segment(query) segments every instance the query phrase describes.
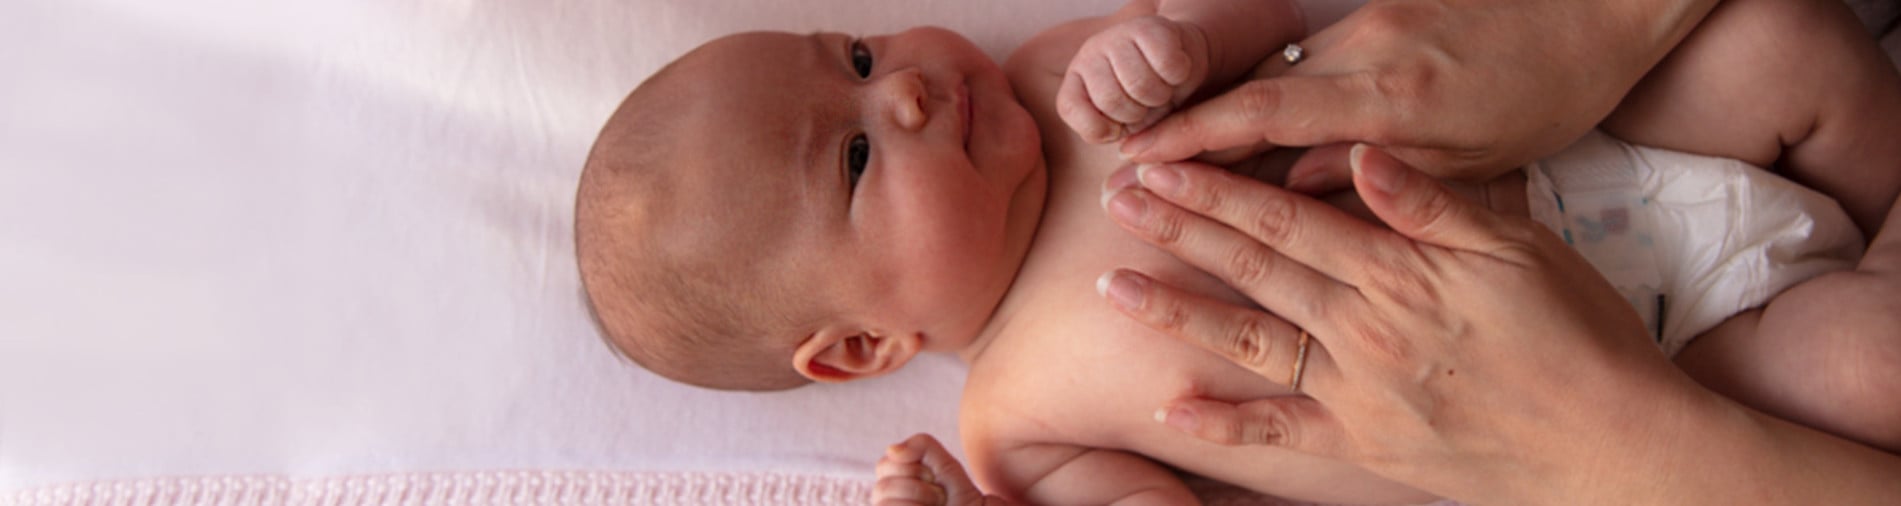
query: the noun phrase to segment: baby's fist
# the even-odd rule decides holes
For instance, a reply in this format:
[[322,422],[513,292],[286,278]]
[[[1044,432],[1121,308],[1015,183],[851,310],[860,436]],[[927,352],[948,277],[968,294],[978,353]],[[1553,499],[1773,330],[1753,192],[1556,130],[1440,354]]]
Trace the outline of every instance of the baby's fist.
[[1096,143],[1112,142],[1150,126],[1192,95],[1206,77],[1209,67],[1206,38],[1198,28],[1161,17],[1149,16],[1127,21],[1098,33],[1085,42],[1070,63],[1057,97],[1057,109],[1064,121],[1084,140]]
[[872,501],[875,506],[916,506],[935,505],[968,506],[1003,503],[1000,499],[983,496],[970,479],[961,464],[932,437],[926,434],[917,434],[901,443],[890,446],[876,467],[877,481],[873,490]]

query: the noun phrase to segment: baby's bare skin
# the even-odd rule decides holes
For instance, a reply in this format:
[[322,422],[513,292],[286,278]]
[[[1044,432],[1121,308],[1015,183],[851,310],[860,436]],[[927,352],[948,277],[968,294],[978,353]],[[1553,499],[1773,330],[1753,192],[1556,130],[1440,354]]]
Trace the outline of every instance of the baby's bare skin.
[[1055,110],[1063,71],[1080,42],[1110,20],[1085,20],[1048,31],[1020,48],[1005,66],[1019,99],[1038,121],[1049,173],[1049,195],[1039,229],[1015,283],[975,346],[964,354],[971,366],[961,411],[961,430],[972,473],[987,491],[1021,491],[1020,499],[1041,503],[1106,483],[1151,482],[1185,491],[1169,471],[1142,457],[1248,488],[1299,500],[1362,503],[1405,503],[1431,499],[1427,494],[1381,479],[1354,466],[1271,448],[1238,448],[1213,445],[1177,432],[1152,420],[1154,407],[1185,394],[1237,400],[1293,393],[1207,352],[1181,344],[1119,315],[1095,294],[1099,274],[1118,267],[1132,268],[1237,304],[1246,301],[1221,283],[1117,228],[1102,212],[1098,198],[1104,179],[1124,165],[1111,145],[1088,143],[1078,137]]

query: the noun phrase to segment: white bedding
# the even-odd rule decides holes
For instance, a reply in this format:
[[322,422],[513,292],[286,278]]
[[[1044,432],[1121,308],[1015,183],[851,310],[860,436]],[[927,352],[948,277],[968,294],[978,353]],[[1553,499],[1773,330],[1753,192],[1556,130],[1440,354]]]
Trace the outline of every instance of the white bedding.
[[[957,447],[954,415],[963,370],[953,359],[929,356],[887,380],[766,395],[710,392],[661,381],[610,354],[587,317],[574,271],[569,223],[575,177],[597,127],[626,91],[659,65],[708,38],[744,29],[880,31],[927,23],[956,28],[997,55],[1037,30],[1065,19],[1110,11],[1120,0],[816,1],[426,0],[244,1],[16,0],[0,3],[0,456],[0,502],[118,493],[149,498],[236,497],[206,491],[242,489],[262,502],[487,492],[512,499],[530,483],[632,495],[680,483],[747,484],[763,496],[722,501],[767,502],[788,479],[856,498],[884,446],[914,432],[931,431]],[[1311,0],[1316,20],[1335,18],[1355,0]]]
[[1119,0],[909,2],[629,1],[346,0],[327,2],[16,0],[0,8],[0,243],[0,493],[95,481],[183,477],[160,486],[197,486],[191,477],[240,475],[298,488],[340,476],[502,470],[777,473],[865,480],[884,445],[925,430],[956,443],[954,416],[963,370],[952,358],[929,356],[888,380],[767,395],[704,391],[659,380],[610,354],[587,317],[571,257],[570,214],[575,177],[598,126],[627,90],[658,66],[706,39],[744,29],[879,31],[931,22],[962,31],[998,55],[1037,30],[1072,17],[1108,12]]

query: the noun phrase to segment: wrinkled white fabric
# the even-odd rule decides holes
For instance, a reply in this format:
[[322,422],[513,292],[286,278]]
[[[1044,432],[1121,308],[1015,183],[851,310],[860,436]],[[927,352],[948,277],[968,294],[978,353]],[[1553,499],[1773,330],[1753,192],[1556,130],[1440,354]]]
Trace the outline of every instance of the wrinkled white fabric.
[[1527,194],[1532,217],[1563,237],[1634,305],[1667,355],[1674,355],[1696,336],[1736,313],[1759,306],[1790,286],[1827,272],[1852,269],[1866,245],[1859,230],[1832,198],[1744,162],[1634,145],[1594,131],[1562,152],[1527,167]]

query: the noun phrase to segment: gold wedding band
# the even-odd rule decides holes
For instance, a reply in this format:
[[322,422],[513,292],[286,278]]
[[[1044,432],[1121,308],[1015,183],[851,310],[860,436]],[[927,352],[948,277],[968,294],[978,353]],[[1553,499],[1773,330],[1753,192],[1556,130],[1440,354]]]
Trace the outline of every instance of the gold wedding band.
[[1304,367],[1307,360],[1311,339],[1311,335],[1303,328],[1300,332],[1297,347],[1297,353],[1288,385],[1292,389],[1298,393],[1301,389],[1301,384],[1303,377]]

